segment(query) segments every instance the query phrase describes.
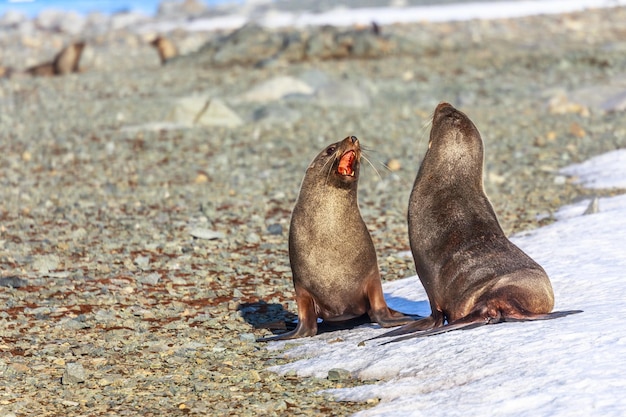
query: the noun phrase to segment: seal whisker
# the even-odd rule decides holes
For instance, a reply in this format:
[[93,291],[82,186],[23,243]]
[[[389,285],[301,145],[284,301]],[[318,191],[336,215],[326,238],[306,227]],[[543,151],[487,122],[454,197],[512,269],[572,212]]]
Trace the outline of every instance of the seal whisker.
[[[361,155],[362,158],[373,168],[380,180],[382,180],[383,179],[381,175],[374,165],[366,155],[362,152]],[[390,171],[388,167],[383,163],[381,161],[381,163],[386,169]]]
[[326,175],[325,185],[329,184],[328,183],[328,179],[330,176],[332,169],[332,167],[337,160],[337,153],[335,153],[332,158],[328,158],[324,163],[319,171],[323,172],[326,168],[328,165],[328,169]]

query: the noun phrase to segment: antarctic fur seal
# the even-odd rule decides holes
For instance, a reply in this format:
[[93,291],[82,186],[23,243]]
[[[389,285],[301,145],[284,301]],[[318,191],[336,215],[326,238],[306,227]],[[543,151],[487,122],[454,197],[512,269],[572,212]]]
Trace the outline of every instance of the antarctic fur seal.
[[52,62],[44,63],[26,69],[25,72],[34,76],[46,76],[65,75],[74,72],[79,72],[79,68],[80,60],[85,44],[84,42],[76,42],[64,48],[57,54]]
[[317,318],[321,318],[326,322],[341,322],[365,316],[384,327],[396,326],[408,323],[413,319],[389,308],[383,296],[381,281],[375,249],[370,235],[360,213],[357,201],[357,188],[359,176],[361,151],[358,139],[353,135],[341,141],[328,146],[318,154],[306,171],[297,201],[292,213],[289,235],[289,255],[298,310],[298,323],[295,329],[286,333],[261,339],[259,341],[291,339],[316,335],[318,330]]
[[178,51],[175,45],[168,39],[162,36],[158,36],[149,43],[156,48],[162,65],[164,65],[170,60],[178,55]]
[[520,321],[553,319],[580,311],[551,312],[554,305],[554,293],[549,279],[543,268],[510,241],[505,235],[483,188],[483,143],[478,130],[468,117],[448,103],[440,103],[434,113],[428,148],[416,178],[410,197],[408,212],[408,221],[410,244],[417,272],[428,296],[432,314],[380,336],[385,337],[414,333],[393,341],[436,334],[458,329],[506,321]]

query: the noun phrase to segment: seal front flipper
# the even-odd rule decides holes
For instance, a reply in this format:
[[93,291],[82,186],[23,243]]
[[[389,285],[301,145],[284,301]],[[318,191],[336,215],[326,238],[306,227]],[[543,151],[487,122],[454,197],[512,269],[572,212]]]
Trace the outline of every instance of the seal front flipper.
[[368,298],[370,305],[368,312],[370,319],[384,328],[398,326],[413,322],[415,318],[404,314],[388,307],[384,298],[380,275],[377,268],[368,278],[366,284]]
[[317,316],[315,306],[315,301],[312,295],[305,289],[297,285],[295,286],[296,294],[296,301],[298,309],[298,323],[295,329],[289,332],[273,336],[257,339],[256,342],[266,342],[270,341],[294,339],[298,338],[314,336],[317,334]]

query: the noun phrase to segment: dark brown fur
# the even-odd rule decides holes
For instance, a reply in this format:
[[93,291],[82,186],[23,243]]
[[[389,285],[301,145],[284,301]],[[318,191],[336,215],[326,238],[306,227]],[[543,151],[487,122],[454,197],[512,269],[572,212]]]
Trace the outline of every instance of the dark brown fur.
[[384,337],[424,331],[398,340],[430,335],[456,329],[504,321],[517,321],[551,319],[575,312],[560,312],[550,313],[554,305],[554,294],[549,278],[541,266],[508,240],[499,224],[495,213],[483,189],[483,142],[477,129],[468,117],[447,103],[441,103],[435,110],[428,149],[417,175],[410,198],[408,216],[410,244],[417,272],[429,298],[432,315],[382,335]]
[[168,39],[161,36],[159,36],[149,43],[157,49],[159,56],[162,65],[164,65],[170,60],[178,55],[178,51],[175,45]]
[[[357,190],[361,151],[358,139],[352,136],[325,148],[309,166],[302,183],[300,193],[292,214],[289,237],[289,255],[297,301],[299,322],[295,330],[287,333],[263,339],[261,341],[298,338],[317,335],[317,319],[321,317],[324,321],[341,322],[366,315],[384,328],[409,323],[412,319],[388,308],[384,298],[375,249],[370,235],[360,213],[357,202]],[[353,175],[343,175],[339,172],[347,165],[341,163],[341,158],[353,151],[355,156],[351,165]]]
[[74,72],[79,72],[80,59],[85,45],[82,41],[68,46],[61,50],[54,58],[53,62],[40,64],[26,69],[25,72],[34,76],[46,76],[65,75]]

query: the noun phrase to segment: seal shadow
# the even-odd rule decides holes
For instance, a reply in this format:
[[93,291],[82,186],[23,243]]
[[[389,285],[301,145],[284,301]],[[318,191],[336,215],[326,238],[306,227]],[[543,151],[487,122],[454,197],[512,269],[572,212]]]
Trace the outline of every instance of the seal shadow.
[[401,297],[385,294],[385,299],[389,307],[408,316],[421,318],[430,316],[431,312],[430,304],[428,299],[417,301]]
[[256,329],[268,329],[275,333],[275,331],[287,331],[295,328],[297,323],[297,315],[285,310],[281,304],[275,303],[268,303],[260,299],[259,301],[239,304],[237,308],[244,320],[250,325]]
[[[281,304],[273,303],[268,303],[260,299],[259,301],[247,303],[241,303],[237,309],[246,322],[256,329],[266,329],[277,335],[295,329],[298,322],[298,315],[284,309]],[[389,303],[390,307],[416,319],[420,319],[430,314],[430,306],[428,301],[414,301],[399,297],[394,297],[386,296],[385,298]],[[318,319],[318,328],[317,335],[342,330],[350,330],[362,325],[369,324],[377,324],[366,314],[353,319],[337,322],[331,322]],[[427,312],[425,315],[415,312]]]

